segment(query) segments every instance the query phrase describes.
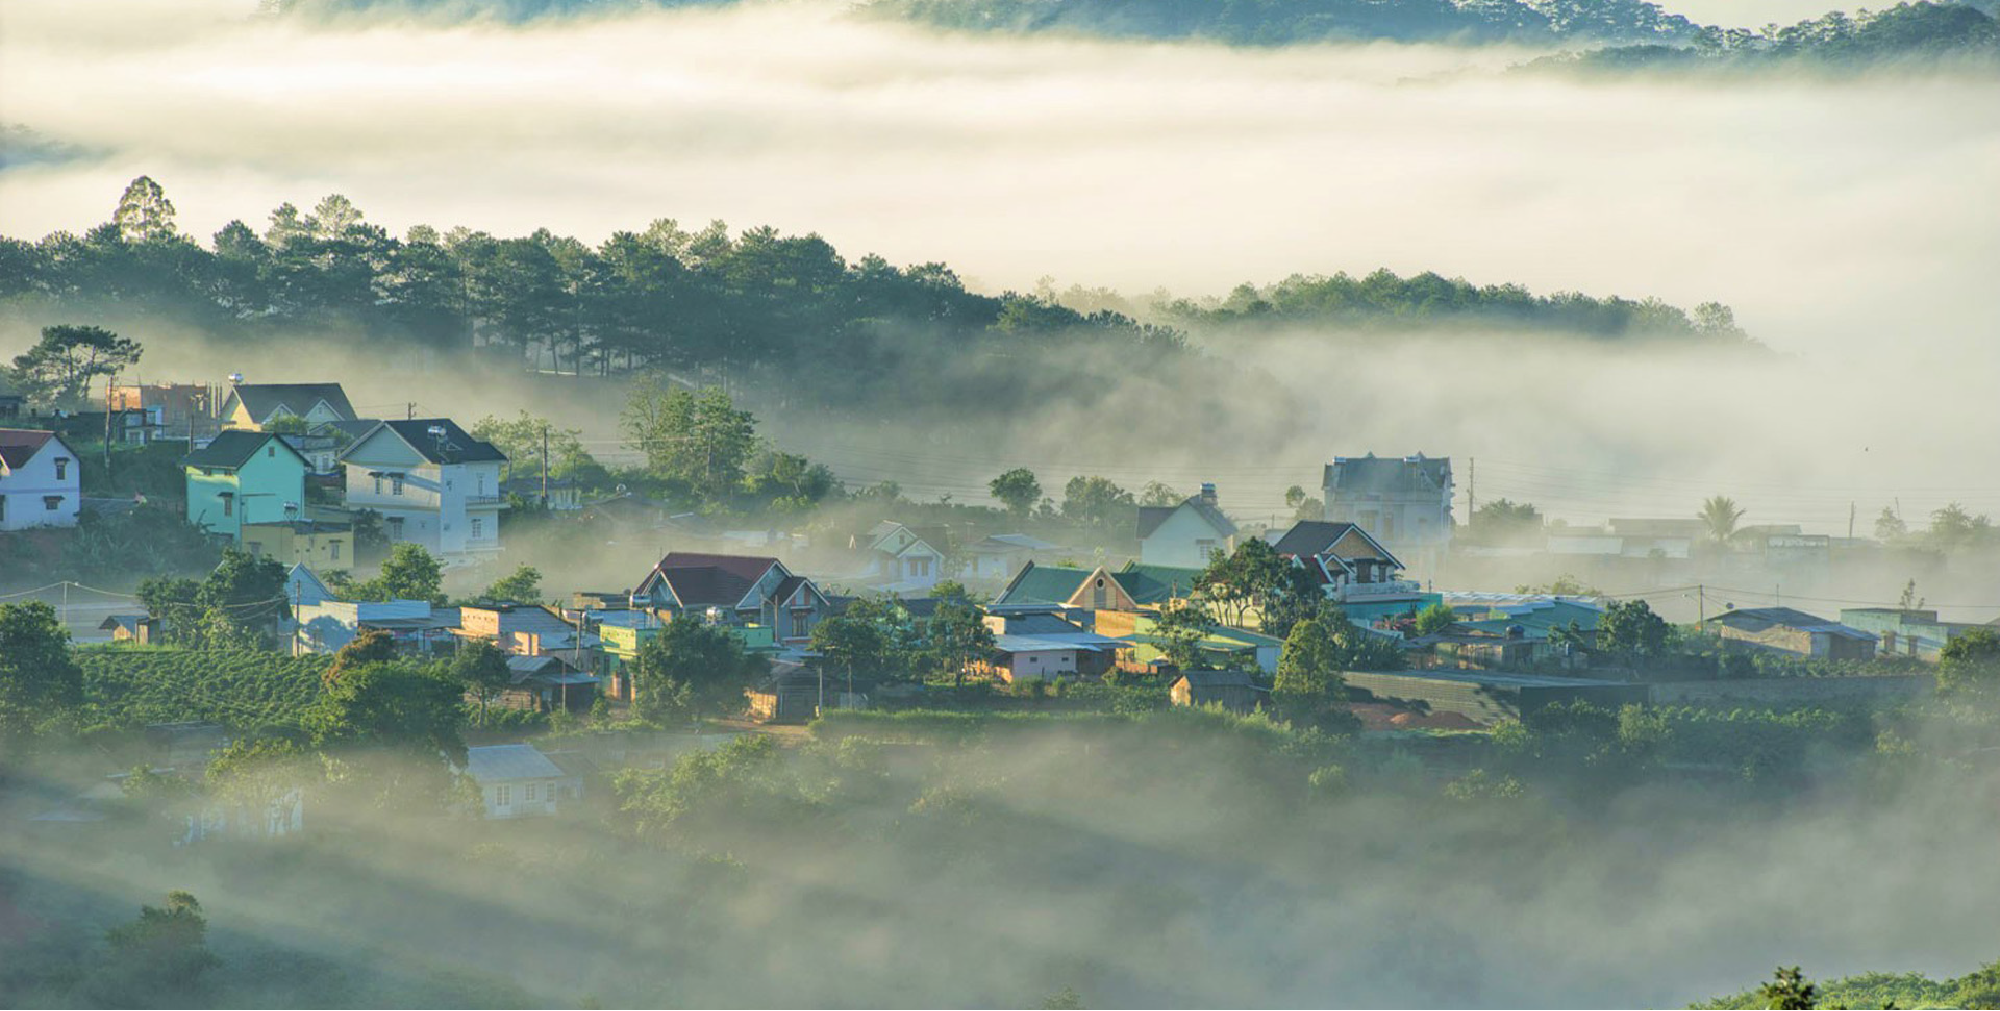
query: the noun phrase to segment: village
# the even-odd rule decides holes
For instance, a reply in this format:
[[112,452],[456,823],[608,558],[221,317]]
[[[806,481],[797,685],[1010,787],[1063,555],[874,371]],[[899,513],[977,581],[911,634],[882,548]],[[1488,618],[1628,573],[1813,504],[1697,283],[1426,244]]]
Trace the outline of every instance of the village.
[[[0,470],[0,526],[15,551],[49,551],[93,512],[120,513],[147,499],[87,498],[92,469],[129,454],[172,455],[184,522],[280,589],[238,631],[253,648],[296,658],[363,650],[439,663],[475,649],[496,655],[492,674],[466,688],[473,718],[462,771],[478,784],[489,819],[554,815],[624,763],[666,763],[676,748],[594,748],[549,730],[662,718],[710,746],[741,733],[781,733],[855,710],[1060,710],[1128,706],[1212,707],[1243,716],[1267,711],[1332,730],[1395,735],[1481,731],[1563,704],[1789,708],[1920,699],[1932,692],[1932,667],[1959,636],[1991,636],[2000,623],[1950,622],[1907,595],[1897,606],[1733,605],[1743,591],[1697,583],[1607,595],[1567,575],[1541,587],[1453,581],[1529,553],[1605,580],[1645,573],[1665,583],[1694,562],[1739,583],[1830,572],[1836,556],[1883,549],[1786,526],[1736,528],[1726,503],[1689,518],[1612,519],[1599,528],[1526,522],[1512,502],[1482,508],[1463,494],[1449,456],[1333,456],[1288,524],[1233,518],[1217,483],[1122,510],[1129,527],[1089,543],[1051,543],[1025,521],[1040,488],[984,524],[905,522],[892,499],[845,531],[734,528],[576,475],[550,476],[545,425],[540,456],[519,461],[449,417],[361,418],[339,382],[258,384],[233,375],[226,384],[109,384],[99,410],[45,412],[0,392]],[[55,600],[72,638],[96,652],[217,649],[183,627],[206,620],[195,603],[145,588],[123,595],[65,580],[5,598]],[[614,530],[623,542],[665,545],[662,554],[630,558],[625,582],[548,597],[539,587],[563,574],[503,565],[514,510]],[[647,685],[675,661],[657,640],[691,624],[727,638],[734,659],[703,660],[730,677],[710,706],[662,706]],[[246,729],[213,718],[147,724],[147,739],[178,754],[157,764],[197,778],[211,751]],[[295,805],[282,817],[236,819],[265,831],[296,831],[304,822]],[[1021,497],[1022,470],[994,479],[995,498]],[[89,820],[89,792],[45,817]],[[189,815],[188,840],[227,817]],[[487,590],[446,595],[446,582]],[[1473,526],[1454,520],[1462,501]]]

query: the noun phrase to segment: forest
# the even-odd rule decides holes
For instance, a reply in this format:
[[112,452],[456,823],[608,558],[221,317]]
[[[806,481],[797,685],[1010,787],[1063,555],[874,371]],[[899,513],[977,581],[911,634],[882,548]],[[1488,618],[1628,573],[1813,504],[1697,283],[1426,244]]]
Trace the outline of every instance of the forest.
[[508,239],[465,227],[415,226],[399,239],[344,197],[329,195],[306,210],[284,203],[258,228],[232,220],[204,244],[180,231],[165,188],[141,176],[114,203],[113,219],[82,231],[0,240],[0,317],[32,323],[84,318],[139,333],[162,329],[197,332],[224,346],[267,347],[336,330],[362,345],[418,353],[467,350],[557,373],[612,374],[651,368],[766,389],[798,409],[946,408],[999,414],[1058,398],[1084,398],[1120,379],[1158,388],[1197,389],[1231,381],[1241,369],[1201,346],[1233,331],[1280,325],[1369,330],[1457,329],[1515,335],[1510,339],[1744,341],[1726,306],[1705,304],[1692,314],[1654,299],[1534,294],[1519,285],[1478,285],[1429,273],[1302,276],[1264,287],[1245,285],[1223,300],[1175,299],[1153,311],[1069,307],[1055,291],[982,293],[970,290],[943,261],[900,267],[872,254],[849,259],[819,234],[787,235],[767,226],[732,232],[720,221],[693,231],[664,219],[591,245],[544,229]]

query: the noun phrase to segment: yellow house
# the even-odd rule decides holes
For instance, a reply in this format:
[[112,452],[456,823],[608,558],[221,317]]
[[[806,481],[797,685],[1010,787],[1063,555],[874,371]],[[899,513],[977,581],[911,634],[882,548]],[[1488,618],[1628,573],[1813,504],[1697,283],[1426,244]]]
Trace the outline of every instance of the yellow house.
[[293,417],[302,419],[311,427],[335,421],[355,421],[355,411],[339,383],[301,383],[297,384],[237,384],[230,387],[218,413],[223,428],[261,430],[279,419]]
[[315,570],[352,569],[355,565],[353,551],[353,532],[350,524],[305,520],[246,524],[242,528],[242,542],[245,550],[255,556],[275,558],[288,567],[301,564]]

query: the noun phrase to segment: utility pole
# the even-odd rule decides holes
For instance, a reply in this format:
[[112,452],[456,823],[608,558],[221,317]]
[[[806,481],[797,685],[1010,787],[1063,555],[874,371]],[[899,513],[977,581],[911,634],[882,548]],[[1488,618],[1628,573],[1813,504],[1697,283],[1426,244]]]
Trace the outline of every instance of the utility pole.
[[542,443],[541,454],[541,505],[543,509],[548,509],[549,455],[549,432],[548,425],[545,421],[541,428]]
[[104,450],[103,455],[104,466],[107,478],[109,477],[111,462],[111,444],[113,401],[113,385],[115,381],[115,376],[107,376],[105,406]]
[[1476,457],[1469,460],[1468,515],[1467,525],[1468,529],[1472,525],[1477,508],[1476,485]]
[[406,420],[413,420],[415,407],[417,406],[415,402],[406,402]]
[[1702,628],[1705,623],[1705,584],[1697,586],[1698,594],[1698,614],[1697,629]]
[[1850,514],[1847,537],[1850,543],[1853,541],[1856,515],[1856,502],[1850,501]]

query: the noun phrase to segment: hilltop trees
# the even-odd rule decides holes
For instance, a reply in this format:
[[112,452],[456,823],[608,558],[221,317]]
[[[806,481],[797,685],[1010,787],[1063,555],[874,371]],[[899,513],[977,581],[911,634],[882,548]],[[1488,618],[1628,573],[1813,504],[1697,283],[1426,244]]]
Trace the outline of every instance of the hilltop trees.
[[92,379],[113,375],[138,361],[143,350],[139,344],[98,326],[57,325],[42,328],[40,342],[14,359],[14,375],[29,398],[63,407],[76,407],[86,399]]
[[657,379],[647,379],[635,386],[620,420],[631,446],[645,454],[649,471],[662,480],[687,489],[704,502],[722,502],[743,483],[747,464],[757,448],[754,417],[750,412],[737,409],[727,393],[713,386],[697,392],[667,388]]
[[124,242],[136,244],[169,241],[180,237],[175,224],[175,208],[160,185],[149,176],[141,175],[128,184],[114,212],[112,221]]
[[1115,527],[1133,522],[1136,506],[1134,495],[1102,476],[1080,476],[1072,478],[1065,484],[1061,512],[1065,518],[1077,523],[1103,528]]
[[1035,475],[1027,468],[1015,468],[995,477],[989,484],[989,488],[995,499],[999,500],[1015,519],[1025,519],[1042,497],[1043,490]]

